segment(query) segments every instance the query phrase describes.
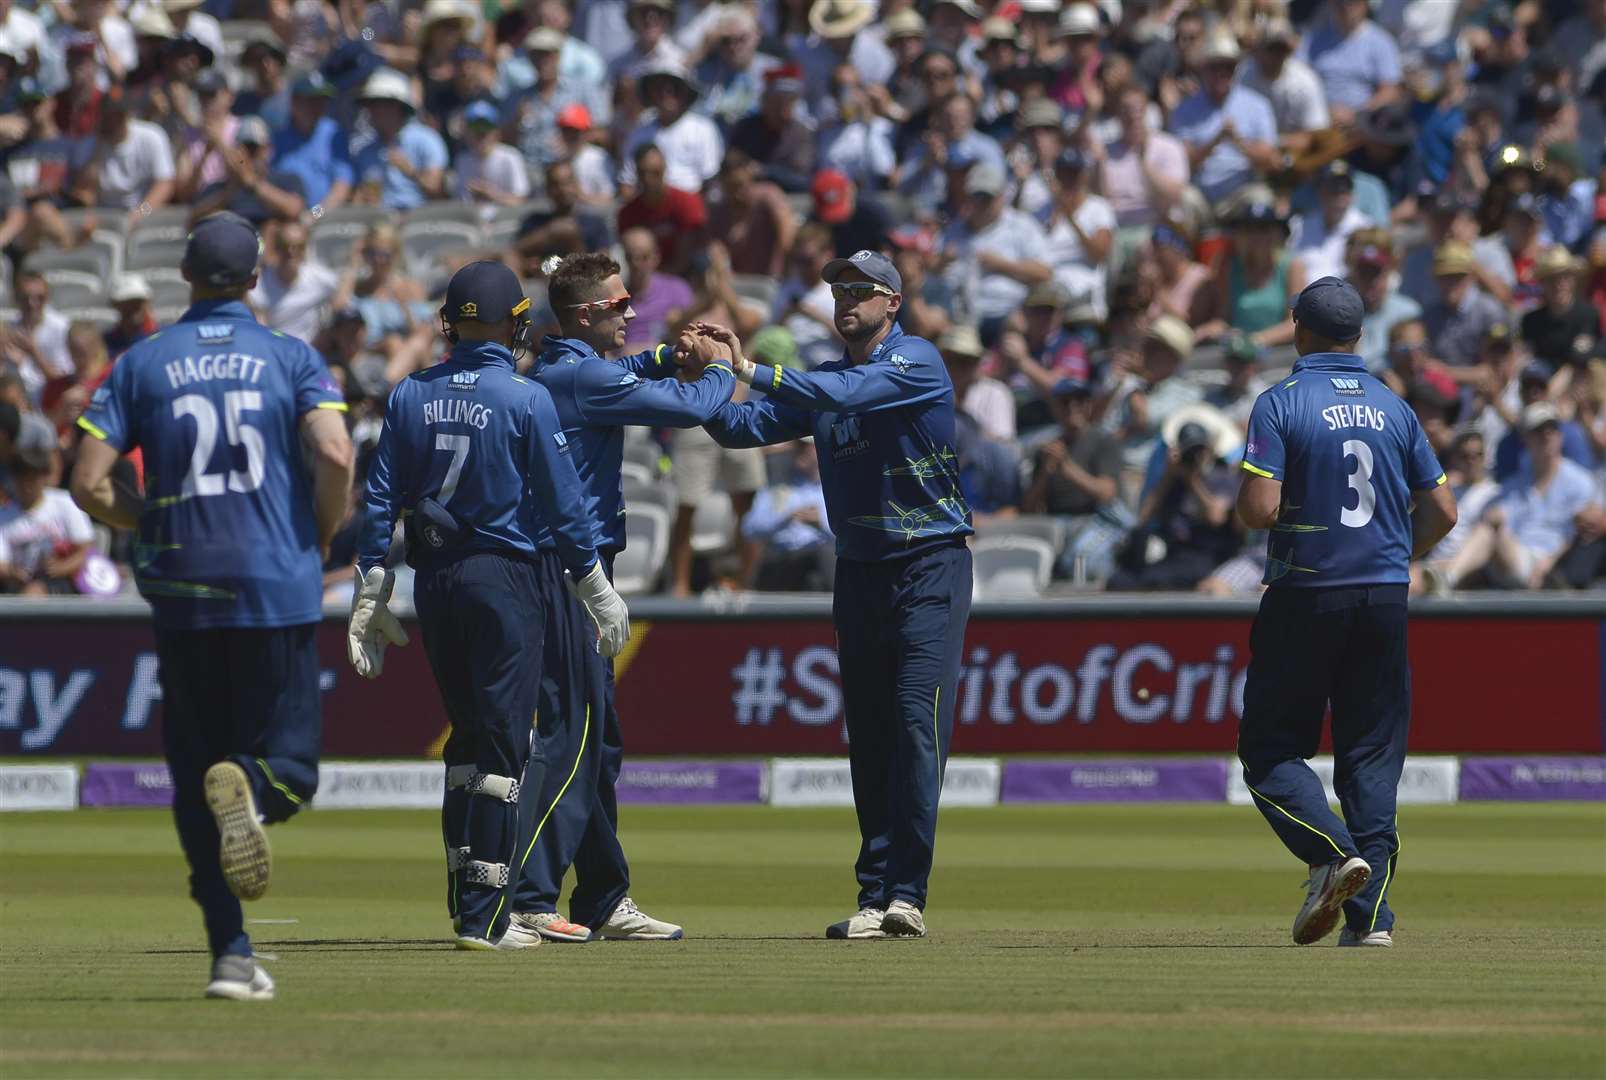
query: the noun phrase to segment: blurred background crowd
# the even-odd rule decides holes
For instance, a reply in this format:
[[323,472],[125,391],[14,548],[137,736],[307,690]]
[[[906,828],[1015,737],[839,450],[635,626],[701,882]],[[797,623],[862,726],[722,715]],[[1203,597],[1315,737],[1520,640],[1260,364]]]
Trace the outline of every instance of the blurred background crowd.
[[[1419,590],[1589,588],[1606,575],[1606,161],[1606,0],[228,0],[0,0],[0,593],[112,595],[130,588],[133,540],[94,529],[59,488],[78,436],[73,421],[124,349],[183,314],[188,292],[176,268],[189,222],[224,207],[259,223],[266,255],[251,305],[264,323],[316,345],[347,392],[355,440],[371,449],[391,385],[445,355],[435,312],[449,274],[472,258],[505,258],[542,307],[544,256],[613,249],[633,297],[632,352],[665,340],[694,318],[732,324],[758,359],[808,368],[840,356],[823,263],[865,247],[892,254],[905,282],[902,327],[938,343],[962,405],[958,451],[984,596],[1100,589],[1252,594],[1260,585],[1265,537],[1245,533],[1230,513],[1251,402],[1293,363],[1289,298],[1323,274],[1351,279],[1370,313],[1359,352],[1419,415],[1459,495],[1462,523],[1420,567]],[[632,539],[621,582],[634,592],[827,588],[831,546],[812,445],[724,452],[701,432],[632,432],[625,473]],[[326,567],[332,598],[349,587],[354,519]]]

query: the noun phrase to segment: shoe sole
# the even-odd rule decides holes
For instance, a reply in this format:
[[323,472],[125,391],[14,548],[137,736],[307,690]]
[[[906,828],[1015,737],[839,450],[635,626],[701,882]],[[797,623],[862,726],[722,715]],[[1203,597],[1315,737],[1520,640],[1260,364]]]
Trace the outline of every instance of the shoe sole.
[[1313,944],[1331,934],[1342,917],[1342,905],[1364,888],[1370,876],[1370,867],[1363,863],[1342,876],[1334,886],[1327,899],[1307,916],[1302,925],[1297,920],[1293,930],[1293,939],[1296,944],[1303,945]]
[[1376,941],[1359,940],[1347,941],[1341,938],[1338,942],[1339,947],[1378,948],[1391,948],[1393,943],[1391,939]]
[[213,982],[208,985],[205,992],[205,998],[212,999],[243,1001],[264,1001],[273,999],[275,992],[271,989],[263,991],[253,990],[249,985],[235,982]]
[[640,933],[618,934],[610,934],[605,931],[599,932],[596,936],[598,940],[619,941],[678,941],[684,938],[684,929],[676,929],[672,934],[646,934]]
[[455,948],[459,951],[498,951],[498,945],[482,938],[474,938],[460,937],[455,940]]
[[517,951],[539,947],[543,943],[542,936],[532,931],[514,930],[510,928],[496,944],[496,949],[503,951]]
[[249,780],[242,768],[230,762],[220,762],[207,769],[204,781],[205,797],[220,834],[220,863],[225,882],[232,893],[241,900],[258,900],[268,888],[271,872],[271,854],[265,830],[259,821]]
[[845,924],[833,924],[827,927],[825,937],[830,940],[867,940],[885,938],[887,934],[880,929],[855,933],[848,933]]
[[883,934],[888,937],[919,938],[927,936],[927,931],[923,925],[916,925],[900,915],[890,912],[883,918],[882,929]]

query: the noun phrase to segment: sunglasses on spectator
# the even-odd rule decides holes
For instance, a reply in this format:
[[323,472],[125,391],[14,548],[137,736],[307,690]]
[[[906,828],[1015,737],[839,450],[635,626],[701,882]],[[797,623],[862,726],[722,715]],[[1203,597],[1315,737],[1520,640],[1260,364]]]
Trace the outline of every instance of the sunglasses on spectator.
[[894,295],[891,290],[879,284],[867,282],[848,282],[844,283],[833,283],[830,288],[834,300],[851,300],[857,303],[868,299],[872,296],[879,294],[886,295]]
[[1405,356],[1421,354],[1427,351],[1426,343],[1400,343],[1391,347],[1391,353],[1398,356]]
[[630,306],[632,298],[628,293],[621,296],[569,305],[573,308],[581,310],[593,308],[599,309],[603,314],[623,314]]

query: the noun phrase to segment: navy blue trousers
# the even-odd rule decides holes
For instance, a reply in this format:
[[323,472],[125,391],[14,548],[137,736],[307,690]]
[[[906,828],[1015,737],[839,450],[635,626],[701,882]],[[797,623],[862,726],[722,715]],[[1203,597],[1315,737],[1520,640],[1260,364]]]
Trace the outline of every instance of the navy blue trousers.
[[903,560],[872,563],[838,560],[833,609],[844,698],[853,788],[862,844],[856,865],[860,907],[885,908],[892,900],[904,900],[924,909],[933,858],[939,796],[953,728],[955,697],[972,594],[972,561],[968,547],[957,544],[934,548]]
[[[1367,886],[1344,906],[1347,926],[1362,932],[1391,929],[1395,919],[1385,897],[1394,877],[1399,847],[1395,798],[1405,759],[1411,700],[1405,585],[1324,589],[1271,588],[1265,594],[1253,625],[1238,752],[1253,800],[1288,850],[1308,865],[1322,865],[1360,854],[1372,867]],[[1335,765],[1334,784],[1343,818],[1330,810],[1322,785],[1305,760],[1318,752],[1324,714],[1331,705]]]
[[442,753],[448,776],[441,819],[447,858],[448,909],[460,934],[497,939],[507,927],[509,883],[517,877],[533,806],[519,796],[524,788],[541,788],[546,766],[534,728],[549,614],[570,601],[556,553],[543,552],[534,559],[481,552],[417,574],[414,597],[425,649],[452,729]]
[[284,822],[316,793],[321,732],[321,706],[315,624],[278,628],[230,628],[195,630],[155,627],[160,679],[163,693],[163,745],[174,788],[173,814],[190,870],[190,893],[201,908],[212,955],[252,955],[240,903],[226,885],[220,865],[220,836],[204,795],[204,774],[211,765],[229,759],[242,767],[250,780],[259,812],[268,823]]
[[[597,653],[595,628],[579,601],[573,599],[554,621],[548,635],[539,706],[539,734],[549,765],[544,789],[524,792],[535,804],[535,830],[515,893],[513,909],[519,913],[556,912],[564,875],[572,865],[576,875],[567,918],[597,930],[629,892],[629,866],[617,834],[616,784],[622,767],[623,749],[619,717],[615,702],[613,662]],[[604,558],[611,577],[611,558]]]

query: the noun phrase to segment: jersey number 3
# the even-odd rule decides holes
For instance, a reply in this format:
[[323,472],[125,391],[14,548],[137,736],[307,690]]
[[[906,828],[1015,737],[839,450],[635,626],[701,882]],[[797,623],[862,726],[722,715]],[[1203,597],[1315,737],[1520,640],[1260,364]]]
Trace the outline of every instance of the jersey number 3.
[[1376,492],[1371,483],[1374,467],[1374,456],[1369,444],[1359,440],[1347,440],[1341,445],[1346,461],[1353,456],[1356,462],[1356,470],[1347,476],[1348,486],[1357,492],[1357,505],[1353,508],[1343,508],[1340,515],[1340,524],[1357,529],[1368,524],[1374,516],[1376,501]]
[[259,430],[242,422],[242,413],[261,410],[263,400],[259,390],[240,390],[226,392],[223,397],[225,434],[231,446],[243,447],[246,458],[246,470],[231,470],[225,475],[206,471],[211,462],[218,435],[218,413],[210,399],[200,394],[187,394],[172,401],[172,411],[175,418],[192,417],[196,424],[196,441],[192,452],[189,470],[181,485],[181,497],[216,496],[229,491],[243,493],[254,491],[261,485],[265,475],[265,443]]

